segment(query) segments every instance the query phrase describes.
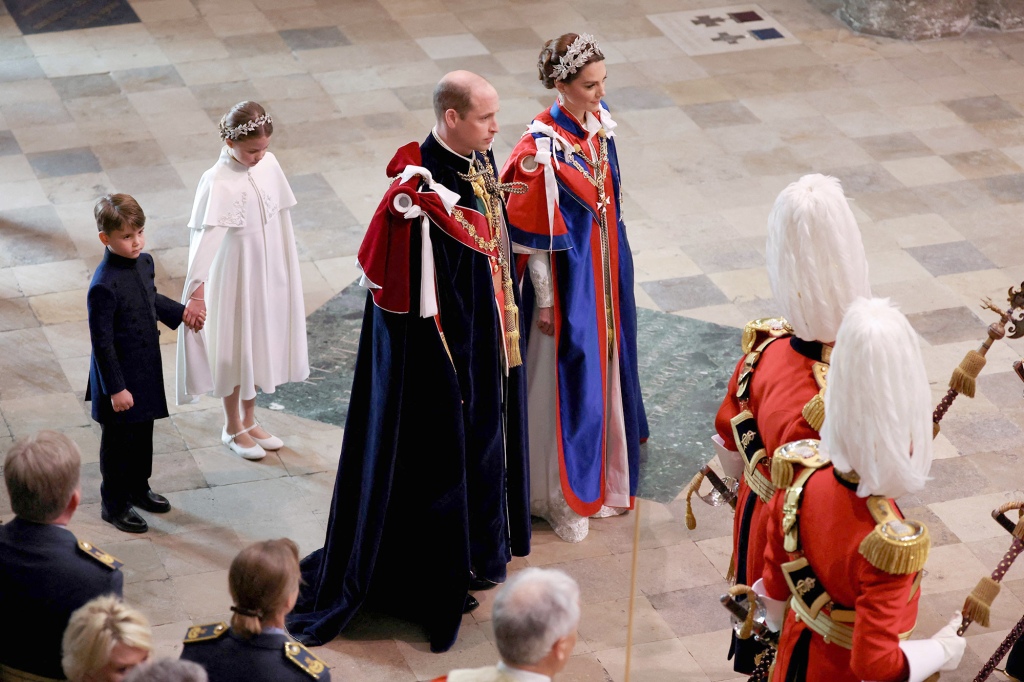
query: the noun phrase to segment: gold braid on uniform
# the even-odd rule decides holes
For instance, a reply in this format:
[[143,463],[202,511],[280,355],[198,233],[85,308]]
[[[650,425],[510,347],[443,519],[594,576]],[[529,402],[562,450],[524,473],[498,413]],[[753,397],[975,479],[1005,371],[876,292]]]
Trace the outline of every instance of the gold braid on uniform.
[[[509,367],[517,367],[522,365],[518,319],[519,312],[515,303],[509,256],[506,252],[505,240],[501,238],[502,230],[502,201],[505,193],[524,194],[527,190],[527,184],[522,182],[500,183],[496,180],[494,170],[489,161],[483,158],[484,168],[465,174],[459,174],[462,179],[470,182],[476,195],[485,206],[485,212],[492,232],[492,242],[496,241],[498,253],[498,263],[501,269],[504,304],[503,324],[508,352]],[[455,217],[479,244],[484,243],[471,228],[460,212],[456,211]]]
[[926,526],[922,523],[908,519],[901,519],[897,516],[887,498],[879,496],[872,496],[867,499],[868,508],[877,524],[874,530],[864,538],[859,547],[859,553],[874,567],[892,575],[904,575],[916,573],[922,570],[926,562],[930,548],[930,537]]
[[830,465],[830,460],[821,453],[819,447],[820,440],[812,439],[803,439],[787,443],[777,448],[772,458],[771,467],[771,476],[772,484],[779,490],[788,489],[793,483],[796,465],[806,469],[817,469]]

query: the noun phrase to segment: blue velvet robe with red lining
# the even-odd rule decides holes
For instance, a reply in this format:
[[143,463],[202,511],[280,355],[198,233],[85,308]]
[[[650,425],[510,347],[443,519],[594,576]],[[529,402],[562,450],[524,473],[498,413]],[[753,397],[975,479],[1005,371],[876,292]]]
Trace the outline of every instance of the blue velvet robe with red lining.
[[[576,513],[587,517],[601,509],[605,492],[604,441],[606,431],[607,357],[597,189],[566,160],[562,151],[556,152],[558,201],[550,231],[543,173],[525,174],[519,164],[523,157],[536,154],[536,134],[520,139],[503,171],[503,182],[526,182],[527,194],[509,195],[510,238],[517,244],[540,251],[551,251],[557,366],[557,432],[562,489],[568,504]],[[612,276],[611,281],[629,473],[630,498],[636,495],[639,472],[640,443],[650,435],[639,382],[637,358],[637,325],[632,257],[621,212],[620,174],[614,138],[608,137],[608,159],[610,170],[608,224]],[[557,102],[535,119],[552,128],[570,142],[586,147],[586,134],[575,118],[567,114]],[[532,322],[535,294],[531,278],[522,277],[522,329],[525,337],[537,332]]]
[[[502,328],[495,304],[489,259],[430,224],[440,318],[452,360],[443,346],[434,319],[419,316],[421,234],[419,221],[407,221],[409,313],[390,312],[375,305],[368,292],[349,408],[325,545],[302,561],[303,585],[296,608],[288,617],[289,632],[305,645],[319,645],[333,639],[348,623],[367,599],[425,624],[433,651],[447,651],[457,638],[472,568],[479,577],[502,583],[510,557],[527,555],[530,547],[529,481],[524,368],[512,368],[505,377],[499,356]],[[420,147],[422,163],[439,183],[461,195],[460,207],[479,209],[470,184],[457,176],[468,171],[467,162],[429,136]],[[400,231],[401,221],[392,221],[386,229]]]

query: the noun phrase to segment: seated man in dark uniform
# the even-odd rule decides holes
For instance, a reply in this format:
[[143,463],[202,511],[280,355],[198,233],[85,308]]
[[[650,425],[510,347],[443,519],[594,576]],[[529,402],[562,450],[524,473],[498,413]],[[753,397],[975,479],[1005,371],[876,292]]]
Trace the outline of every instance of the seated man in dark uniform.
[[78,539],[65,528],[80,503],[80,454],[76,444],[63,434],[49,430],[15,442],[6,456],[3,473],[15,518],[0,527],[0,613],[7,614],[0,627],[0,680],[64,680],[61,662],[61,641],[71,613],[95,597],[105,594],[122,595],[123,577],[119,570],[121,562],[89,543]]

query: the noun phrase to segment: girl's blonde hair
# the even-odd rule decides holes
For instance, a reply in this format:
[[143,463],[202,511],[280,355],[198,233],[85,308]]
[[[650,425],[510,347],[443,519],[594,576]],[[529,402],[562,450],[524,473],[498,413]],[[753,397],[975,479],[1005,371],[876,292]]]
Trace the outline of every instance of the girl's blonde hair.
[[299,586],[301,579],[297,544],[287,538],[254,543],[241,551],[232,562],[229,571],[229,588],[233,602],[231,628],[245,639],[262,633],[262,620],[268,619],[286,608],[290,596]]
[[89,601],[72,614],[63,636],[62,645],[62,666],[69,682],[80,682],[87,674],[97,671],[106,665],[116,644],[120,643],[133,648],[152,651],[152,636],[149,623],[143,614],[128,606],[112,595],[105,595]]

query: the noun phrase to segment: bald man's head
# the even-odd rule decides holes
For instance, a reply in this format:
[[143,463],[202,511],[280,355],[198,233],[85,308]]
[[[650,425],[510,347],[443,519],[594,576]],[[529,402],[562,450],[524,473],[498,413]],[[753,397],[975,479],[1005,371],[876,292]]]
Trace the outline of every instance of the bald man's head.
[[454,71],[445,75],[435,88],[433,95],[433,105],[437,122],[437,129],[443,140],[460,154],[469,155],[473,150],[486,152],[498,131],[496,116],[499,108],[499,99],[496,90],[485,78],[468,71]]

